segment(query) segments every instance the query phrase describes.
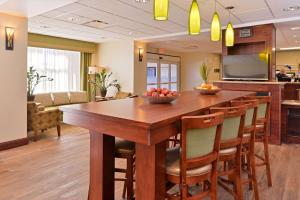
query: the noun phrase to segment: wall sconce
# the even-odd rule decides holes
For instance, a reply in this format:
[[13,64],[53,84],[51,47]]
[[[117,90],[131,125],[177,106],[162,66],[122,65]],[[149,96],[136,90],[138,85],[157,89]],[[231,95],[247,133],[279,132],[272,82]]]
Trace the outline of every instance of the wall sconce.
[[144,49],[142,48],[137,49],[139,50],[139,60],[141,63],[143,59]]
[[15,32],[14,28],[10,27],[5,27],[5,40],[6,50],[13,50],[14,48],[14,30]]

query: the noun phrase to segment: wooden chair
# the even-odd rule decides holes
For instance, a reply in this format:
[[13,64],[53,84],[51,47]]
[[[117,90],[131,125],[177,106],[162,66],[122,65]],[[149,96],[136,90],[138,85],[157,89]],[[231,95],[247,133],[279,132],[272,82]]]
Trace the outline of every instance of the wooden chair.
[[116,139],[115,146],[115,158],[126,159],[126,168],[115,168],[115,172],[121,173],[125,173],[125,178],[115,178],[115,181],[124,181],[124,184],[122,198],[128,200],[129,200],[133,199],[134,195],[133,185],[134,181],[134,177],[135,159],[135,144],[134,142],[126,141],[127,140]]
[[243,169],[247,172],[248,176],[248,178],[244,179],[242,179],[242,184],[249,184],[249,189],[254,189],[254,195],[256,200],[260,199],[259,198],[259,194],[256,176],[255,161],[255,137],[256,123],[257,115],[258,101],[256,100],[233,100],[235,101],[231,101],[231,106],[239,106],[243,105],[246,106],[245,124],[243,132],[242,147],[241,157],[242,159],[242,165]]
[[[115,172],[121,173],[125,173],[125,178],[115,178],[115,181],[124,181],[124,185],[123,189],[122,198],[125,199],[125,194],[126,196],[126,200],[130,200],[134,199],[134,194],[133,187],[134,177],[135,157],[135,143],[129,141],[118,139],[116,139],[115,146],[115,153],[114,157],[117,158],[126,159],[127,164],[126,168],[115,168]],[[89,194],[88,195],[88,199],[90,199]]]
[[[223,112],[224,114],[224,119],[221,137],[220,151],[219,156],[219,163],[223,164],[222,170],[220,167],[219,169],[218,174],[219,179],[218,183],[227,191],[233,195],[236,200],[242,200],[243,196],[241,180],[241,147],[245,120],[246,108],[245,106],[239,106],[235,107],[215,107],[210,109],[210,113]],[[234,191],[227,185],[233,184]],[[227,177],[226,179],[223,177]]]
[[252,96],[250,97],[246,97],[246,99],[254,99],[258,100],[259,104],[258,107],[257,120],[256,124],[255,141],[258,142],[262,142],[264,147],[264,157],[261,156],[257,154],[255,156],[263,162],[261,163],[257,163],[256,166],[265,166],[266,168],[268,182],[268,186],[270,187],[272,186],[272,182],[270,166],[269,155],[269,151],[268,144],[269,146],[268,137],[269,139],[268,131],[269,133],[270,115],[271,101],[272,97],[270,96]]
[[[191,116],[182,118],[181,147],[178,147],[167,150],[166,169],[166,179],[169,184],[167,189],[172,187],[178,184],[180,187],[180,193],[172,194],[166,193],[166,199],[182,199],[184,200],[201,199],[210,194],[211,199],[217,199],[217,166],[223,119],[224,121],[224,113],[215,113],[215,114],[200,116]],[[188,190],[191,185],[199,184],[202,183],[202,191],[194,195],[191,194]]]

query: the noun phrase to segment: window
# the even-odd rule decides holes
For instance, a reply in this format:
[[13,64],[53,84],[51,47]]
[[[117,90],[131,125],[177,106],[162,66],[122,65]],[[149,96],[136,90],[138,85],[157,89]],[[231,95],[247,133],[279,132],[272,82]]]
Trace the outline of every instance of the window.
[[173,91],[178,91],[179,87],[178,76],[179,78],[179,62],[175,61],[166,61],[158,59],[158,60],[153,59],[149,59],[147,63],[147,89],[154,88],[165,88],[169,89]]
[[80,52],[52,49],[44,48],[28,47],[28,68],[32,66],[42,75],[45,75],[50,78],[53,78],[53,81],[49,82],[50,81],[44,81],[39,84],[36,89],[35,93],[53,92],[64,91],[80,91]]

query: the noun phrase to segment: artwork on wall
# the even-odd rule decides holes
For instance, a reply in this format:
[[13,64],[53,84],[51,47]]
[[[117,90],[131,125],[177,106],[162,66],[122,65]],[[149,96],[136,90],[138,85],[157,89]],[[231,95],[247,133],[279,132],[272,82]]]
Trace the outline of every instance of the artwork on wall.
[[8,50],[14,50],[14,28],[10,27],[5,27],[5,49]]

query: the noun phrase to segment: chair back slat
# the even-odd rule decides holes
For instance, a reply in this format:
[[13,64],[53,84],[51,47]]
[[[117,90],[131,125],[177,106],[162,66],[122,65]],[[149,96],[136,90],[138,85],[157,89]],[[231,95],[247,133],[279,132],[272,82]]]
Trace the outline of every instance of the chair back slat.
[[245,124],[245,128],[249,129],[250,126],[252,130],[255,127],[256,123],[257,116],[258,100],[254,99],[250,99],[252,100],[235,100],[231,101],[231,105],[233,106],[237,106],[244,105],[246,107]]
[[245,100],[258,100],[259,106],[258,104],[257,117],[259,119],[265,119],[269,118],[270,107],[272,99],[272,97],[270,96],[247,96],[249,97],[244,97]]
[[246,107],[244,106],[238,106],[234,107],[214,107],[210,109],[210,111],[211,113],[222,112],[224,113],[224,120],[222,130],[221,139],[221,143],[225,141],[230,140],[237,139],[239,135],[241,127],[239,126],[244,126],[245,117],[246,111]]
[[[214,157],[214,160],[218,159],[214,155],[218,154],[220,145],[221,134],[222,126],[224,118],[224,114],[220,112],[214,114],[199,116],[190,116],[182,118],[182,151],[181,158],[183,173],[188,169],[203,166],[211,163],[209,159],[204,161],[200,158],[205,157]],[[199,158],[202,162],[196,163]]]

